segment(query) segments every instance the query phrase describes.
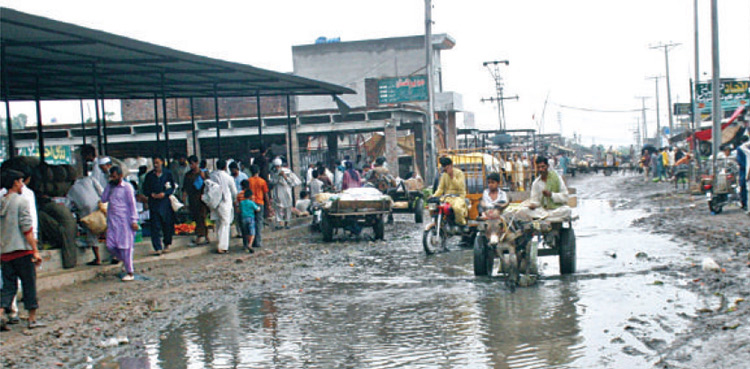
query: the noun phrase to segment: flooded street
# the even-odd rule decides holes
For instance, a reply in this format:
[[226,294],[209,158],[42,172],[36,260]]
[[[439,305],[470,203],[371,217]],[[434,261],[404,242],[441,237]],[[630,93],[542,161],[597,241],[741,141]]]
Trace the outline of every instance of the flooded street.
[[[573,276],[559,277],[557,257],[540,258],[542,277],[536,286],[510,291],[500,278],[474,278],[471,251],[455,247],[449,252],[427,257],[421,247],[421,227],[412,223],[412,217],[396,216],[396,226],[386,229],[386,243],[359,240],[335,243],[320,251],[314,259],[296,264],[288,277],[204,306],[200,313],[162,332],[159,338],[144,343],[141,351],[112,356],[96,364],[95,368],[234,368],[238,367],[373,368],[403,367],[418,368],[544,368],[651,367],[677,334],[685,330],[690,316],[702,307],[712,304],[682,286],[685,278],[669,270],[668,264],[690,257],[673,240],[632,227],[630,222],[646,214],[642,208],[627,206],[628,201],[617,189],[618,177],[589,176],[570,181],[579,194],[576,225],[579,270]],[[299,247],[317,247],[321,241],[317,240]]]

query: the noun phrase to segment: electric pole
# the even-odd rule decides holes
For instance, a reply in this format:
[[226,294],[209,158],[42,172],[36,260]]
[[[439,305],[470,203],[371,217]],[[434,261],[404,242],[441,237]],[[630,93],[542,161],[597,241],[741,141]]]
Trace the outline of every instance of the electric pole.
[[659,90],[658,85],[659,87],[659,79],[664,77],[662,76],[655,76],[651,77],[647,77],[647,79],[653,79],[655,82],[655,99],[656,111],[657,133],[656,137],[657,141],[657,146],[661,146],[661,141],[659,137],[661,130],[660,121]]
[[495,82],[496,92],[496,97],[482,98],[480,102],[497,102],[498,108],[499,127],[502,132],[507,128],[504,110],[504,100],[509,100],[513,99],[518,100],[518,96],[504,97],[504,83],[500,71],[500,64],[509,65],[509,60],[503,60],[501,61],[492,61],[484,62],[483,64],[489,71]]
[[434,81],[432,59],[432,32],[431,28],[432,24],[431,8],[432,10],[431,0],[425,0],[425,41],[426,63],[428,98],[428,110],[427,123],[429,127],[428,133],[429,135],[429,151],[427,169],[429,173],[425,176],[431,184],[436,174],[436,156],[434,138]]
[[671,42],[667,44],[660,43],[659,45],[651,46],[650,49],[663,49],[665,57],[666,78],[667,90],[668,105],[669,119],[669,123],[670,135],[674,133],[673,128],[673,123],[671,93],[670,79],[669,68],[669,61],[668,54],[670,49],[677,46],[682,45],[679,43],[673,43]]
[[712,139],[712,166],[714,177],[714,186],[718,184],[717,165],[717,158],[721,141],[721,117],[722,119],[720,80],[719,35],[717,0],[711,0],[711,24],[712,46],[712,116],[713,120]]
[[[647,133],[647,129],[646,110],[645,103],[646,99],[650,98],[651,97],[643,96],[637,96],[635,97],[641,99],[642,103],[642,115],[643,133],[642,138],[643,136],[644,145],[645,145],[647,137],[648,137]],[[659,133],[658,131],[656,135],[657,141],[657,146],[659,142]]]

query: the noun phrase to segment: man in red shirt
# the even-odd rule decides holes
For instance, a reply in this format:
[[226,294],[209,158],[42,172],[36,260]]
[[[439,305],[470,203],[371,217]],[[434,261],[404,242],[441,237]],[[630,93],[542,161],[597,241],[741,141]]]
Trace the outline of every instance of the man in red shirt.
[[23,180],[24,174],[14,170],[9,170],[1,174],[2,187],[7,190],[7,194],[0,199],[0,237],[3,241],[0,245],[0,262],[2,269],[3,286],[0,295],[0,331],[7,331],[5,311],[9,312],[18,288],[18,279],[22,281],[24,307],[29,312],[28,325],[29,330],[45,326],[36,321],[36,313],[38,306],[36,295],[36,266],[41,264],[42,260],[37,247],[37,241],[34,236],[33,221],[28,200],[21,195],[21,191],[24,185]]
[[249,187],[252,192],[253,196],[252,200],[259,205],[260,210],[256,215],[255,228],[256,226],[256,234],[253,243],[253,247],[257,248],[262,246],[262,231],[264,224],[265,214],[265,204],[270,203],[269,190],[266,181],[260,177],[260,168],[257,164],[250,167],[252,177],[248,179]]

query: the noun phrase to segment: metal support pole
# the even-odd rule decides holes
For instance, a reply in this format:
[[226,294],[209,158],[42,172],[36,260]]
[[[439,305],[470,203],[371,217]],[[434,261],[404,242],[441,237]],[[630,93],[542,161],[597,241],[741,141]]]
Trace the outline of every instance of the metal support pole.
[[15,144],[13,138],[13,133],[12,120],[9,102],[10,98],[7,68],[5,66],[5,44],[0,45],[0,69],[2,72],[2,85],[3,87],[2,91],[6,107],[6,124],[8,139],[8,154],[10,160],[15,156]]
[[40,77],[36,76],[36,89],[35,98],[37,121],[37,130],[39,149],[39,153],[40,163],[44,163],[45,159],[45,150],[43,132],[42,123],[41,108],[40,97],[39,78]]
[[86,145],[86,138],[85,123],[85,119],[82,98],[80,101],[79,99],[80,105],[81,118],[82,138],[82,145]]
[[191,128],[193,140],[193,151],[194,155],[197,155],[197,132],[195,118],[194,112],[193,97],[190,97],[189,101],[190,103],[191,124]]
[[263,126],[262,122],[261,103],[259,91],[256,91],[256,101],[258,124],[258,129],[259,143],[262,148],[263,145],[263,132],[262,128]]
[[[288,142],[287,140],[288,152],[288,161],[290,170],[294,170],[294,162],[293,158],[294,156],[293,151],[293,147],[292,142],[294,141],[292,137],[291,107],[290,99],[290,95],[286,95],[286,104],[287,122]],[[296,203],[295,192],[296,191],[292,191],[292,203]]]
[[428,98],[428,112],[426,122],[429,128],[428,133],[429,148],[428,163],[427,167],[428,172],[426,177],[431,184],[437,173],[437,169],[434,134],[434,89],[433,76],[432,53],[432,7],[431,0],[425,0],[425,44],[426,62]]
[[157,145],[160,141],[160,128],[158,116],[159,115],[158,106],[158,96],[155,92],[154,95],[154,117],[156,129],[155,135],[156,133],[156,139]]
[[292,147],[292,137],[291,114],[290,95],[286,95],[286,104],[287,122],[288,144],[288,162],[290,168],[294,168],[293,156]]
[[102,85],[101,90],[101,96],[100,102],[101,100],[102,122],[103,139],[104,143],[103,146],[104,150],[103,153],[104,155],[108,155],[108,139],[107,128],[106,113],[104,101],[104,88]]
[[98,103],[99,99],[99,88],[97,78],[97,73],[96,64],[93,64],[92,69],[94,89],[94,98],[95,112],[96,132],[97,146],[98,152],[101,156],[102,150],[102,140],[101,123]]
[[221,144],[220,142],[221,138],[220,133],[221,127],[220,129],[219,112],[218,99],[217,84],[214,84],[214,98],[215,118],[216,128],[217,150],[217,158],[221,160]]
[[164,125],[165,147],[165,163],[169,163],[170,155],[169,135],[168,122],[167,103],[164,84],[165,80],[164,74],[162,71],[161,76],[161,84],[162,104],[163,118],[162,118]]
[[712,142],[712,158],[712,166],[714,177],[714,186],[717,186],[717,156],[721,142],[721,120],[722,118],[720,80],[719,37],[718,12],[717,0],[711,0],[711,25],[712,47],[712,115],[713,119]]

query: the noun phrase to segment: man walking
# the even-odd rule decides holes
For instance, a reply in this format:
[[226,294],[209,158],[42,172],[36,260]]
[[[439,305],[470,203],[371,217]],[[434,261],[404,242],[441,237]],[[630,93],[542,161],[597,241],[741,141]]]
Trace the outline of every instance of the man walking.
[[[164,159],[158,155],[153,158],[153,170],[146,175],[144,186],[144,194],[148,199],[151,227],[151,233],[152,245],[155,251],[155,255],[160,255],[169,251],[174,233],[174,215],[169,197],[172,195],[175,189],[175,182],[170,170],[163,168]],[[164,239],[164,245],[162,248],[162,232]]]
[[235,185],[234,180],[226,171],[227,167],[226,161],[222,160],[218,160],[216,166],[217,169],[211,174],[210,179],[219,184],[222,194],[222,198],[217,208],[213,210],[211,216],[216,222],[218,243],[217,248],[217,253],[224,254],[228,252],[230,236],[230,230],[234,217],[234,206],[237,195],[237,189]]
[[16,295],[18,287],[18,279],[22,281],[24,306],[29,313],[28,328],[32,329],[44,326],[36,321],[36,313],[38,306],[36,295],[36,272],[35,267],[41,264],[42,260],[37,247],[37,240],[34,235],[33,224],[31,213],[31,204],[21,194],[24,174],[14,170],[9,170],[2,174],[2,187],[8,191],[0,200],[0,262],[2,270],[3,287],[0,296],[0,331],[7,331],[5,312],[11,312],[11,304]]
[[[98,210],[103,190],[99,183],[91,177],[81,177],[75,181],[73,185],[68,192],[66,196],[78,216],[79,220]],[[101,265],[101,261],[98,244],[99,236],[86,228],[86,240],[84,247],[91,248],[95,258],[86,265]]]
[[248,179],[249,187],[252,192],[254,202],[259,205],[260,209],[256,215],[256,219],[255,223],[256,231],[252,247],[257,248],[262,247],[262,234],[261,232],[264,227],[265,211],[265,205],[271,203],[269,193],[269,189],[266,181],[260,177],[261,170],[259,166],[254,164],[250,168],[252,177]]
[[136,209],[135,194],[133,187],[123,180],[123,174],[120,166],[113,166],[110,170],[109,183],[102,195],[102,203],[108,203],[107,220],[107,250],[123,263],[123,268],[127,274],[121,279],[126,282],[134,280],[133,255],[135,233],[138,229],[138,213]]
[[186,173],[184,177],[183,202],[187,201],[191,217],[196,224],[195,233],[196,237],[194,243],[197,245],[208,243],[208,234],[205,221],[208,213],[208,208],[201,199],[203,190],[204,181],[208,176],[200,169],[198,156],[192,155],[188,159],[190,171]]

